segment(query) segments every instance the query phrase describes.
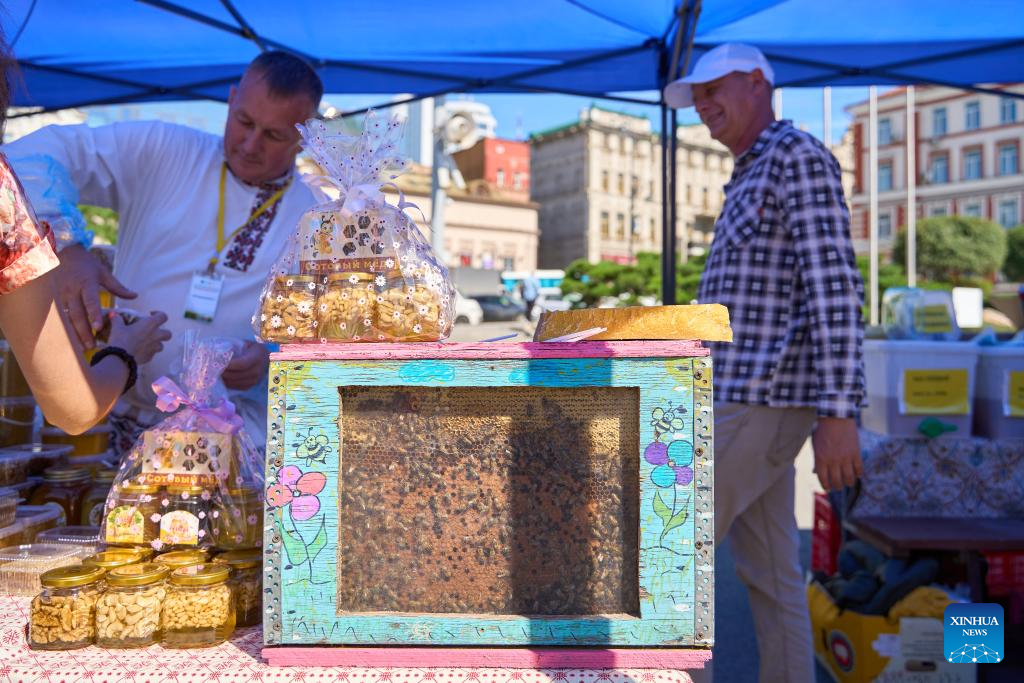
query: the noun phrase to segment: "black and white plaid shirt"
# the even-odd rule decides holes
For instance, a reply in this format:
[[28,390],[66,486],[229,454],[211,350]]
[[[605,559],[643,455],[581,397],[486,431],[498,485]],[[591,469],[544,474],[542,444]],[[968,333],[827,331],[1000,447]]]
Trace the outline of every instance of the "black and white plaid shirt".
[[725,187],[725,205],[715,227],[715,235],[699,290],[700,302],[724,304],[729,309],[734,342],[713,344],[715,400],[781,407],[814,406],[819,416],[856,417],[866,392],[862,360],[863,324],[861,314],[863,283],[856,265],[849,230],[849,220],[838,162],[819,140],[794,128],[789,121],[776,121],[766,128],[751,147],[737,159],[731,179]]

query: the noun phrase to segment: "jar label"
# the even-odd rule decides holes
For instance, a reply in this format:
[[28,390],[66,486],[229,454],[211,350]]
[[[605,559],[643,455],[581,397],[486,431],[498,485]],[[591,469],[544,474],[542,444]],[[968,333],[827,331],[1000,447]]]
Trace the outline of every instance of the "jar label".
[[180,545],[197,545],[199,540],[199,520],[197,516],[187,511],[181,510],[176,510],[163,515],[160,520],[160,541],[165,544]]
[[140,544],[145,542],[144,533],[144,518],[142,512],[134,506],[120,506],[115,508],[107,515],[107,521],[105,538],[108,543],[131,544]]

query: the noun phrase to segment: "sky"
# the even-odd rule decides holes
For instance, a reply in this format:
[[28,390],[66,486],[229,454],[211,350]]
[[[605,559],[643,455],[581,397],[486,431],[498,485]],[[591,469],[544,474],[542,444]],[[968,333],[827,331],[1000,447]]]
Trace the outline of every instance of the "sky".
[[[581,110],[594,103],[607,108],[648,117],[656,130],[661,127],[657,107],[612,101],[561,95],[524,94],[496,94],[471,96],[452,96],[451,99],[468,98],[488,104],[498,122],[497,133],[500,138],[525,139],[530,133],[576,121]],[[209,132],[221,133],[226,114],[226,105],[213,102],[168,102],[122,106],[96,107],[87,109],[90,125],[100,125],[118,120],[158,118],[200,128]],[[782,115],[821,139],[823,134],[823,101],[821,88],[783,89],[782,98]],[[850,123],[850,118],[844,110],[847,105],[867,99],[867,87],[832,88],[832,143],[837,142]],[[328,95],[323,100],[343,111],[386,103],[390,97],[379,95]],[[694,109],[680,111],[679,122],[684,123],[698,122]],[[653,92],[640,96],[653,98]]]

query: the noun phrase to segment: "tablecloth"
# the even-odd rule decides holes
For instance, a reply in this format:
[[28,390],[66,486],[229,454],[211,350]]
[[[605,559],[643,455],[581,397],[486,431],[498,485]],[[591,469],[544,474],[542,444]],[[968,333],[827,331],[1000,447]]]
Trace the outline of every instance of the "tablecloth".
[[478,668],[444,669],[308,667],[269,667],[261,660],[262,634],[260,627],[238,629],[229,641],[217,647],[199,650],[171,650],[156,646],[135,650],[105,650],[93,646],[65,652],[42,652],[28,649],[25,635],[30,599],[0,595],[0,683],[237,683],[253,681],[264,683],[293,682],[313,683],[328,682],[355,683],[691,683],[690,677],[682,670],[620,669],[596,670],[569,669],[541,670]]

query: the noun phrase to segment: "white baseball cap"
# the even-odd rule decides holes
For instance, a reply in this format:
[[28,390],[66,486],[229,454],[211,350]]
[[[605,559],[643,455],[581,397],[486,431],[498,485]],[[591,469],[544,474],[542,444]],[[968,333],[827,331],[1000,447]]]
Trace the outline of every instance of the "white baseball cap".
[[701,84],[715,80],[733,72],[750,73],[759,68],[769,84],[774,84],[774,72],[766,59],[759,49],[750,45],[735,43],[726,43],[712,49],[700,57],[689,75],[672,82],[664,88],[664,97],[667,105],[674,108],[685,108],[693,105],[691,84]]

